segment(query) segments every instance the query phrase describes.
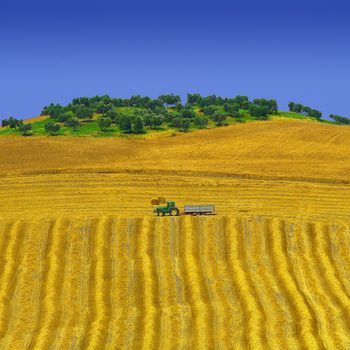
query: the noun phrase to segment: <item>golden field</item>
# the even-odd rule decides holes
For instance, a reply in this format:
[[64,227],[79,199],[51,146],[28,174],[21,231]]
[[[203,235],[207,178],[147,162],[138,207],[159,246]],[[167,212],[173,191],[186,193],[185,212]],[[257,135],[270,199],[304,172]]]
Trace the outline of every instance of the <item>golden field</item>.
[[[46,138],[0,137],[0,349],[300,349],[350,349],[350,128],[297,121],[272,121],[246,124],[171,136],[161,136],[150,139]],[[185,204],[215,203],[218,215],[202,217],[154,217],[150,200],[160,195],[177,202],[180,208]]]

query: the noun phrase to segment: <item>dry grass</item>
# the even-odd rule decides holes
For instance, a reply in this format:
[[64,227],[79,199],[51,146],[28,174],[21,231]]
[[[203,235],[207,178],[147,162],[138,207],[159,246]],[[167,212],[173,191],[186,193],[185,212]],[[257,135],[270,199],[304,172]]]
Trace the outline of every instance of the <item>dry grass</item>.
[[[163,136],[148,140],[77,138],[0,138],[0,349],[223,349],[346,349],[350,347],[350,259],[349,255],[350,223],[350,154],[350,128],[293,121],[275,121],[227,127],[172,137]],[[179,206],[195,203],[216,203],[218,216],[154,218],[149,200],[160,195],[176,201]]]
[[245,175],[254,177],[297,179],[316,179],[320,181],[350,181],[350,128],[346,127],[294,121],[273,121],[237,125],[185,134],[180,134],[174,137],[168,136],[147,140],[137,139],[56,138],[52,137],[24,138],[0,138],[0,173],[18,173],[82,169],[123,170],[127,169],[140,170],[184,171],[208,173],[218,173],[226,175]]

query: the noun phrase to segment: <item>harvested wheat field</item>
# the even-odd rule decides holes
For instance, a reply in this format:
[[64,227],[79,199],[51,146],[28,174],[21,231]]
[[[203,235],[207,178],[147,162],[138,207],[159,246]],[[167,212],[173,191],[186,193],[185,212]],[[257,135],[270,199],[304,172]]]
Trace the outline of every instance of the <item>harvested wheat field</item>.
[[[271,121],[201,131],[173,137],[165,136],[151,139],[33,138],[0,137],[0,349],[314,349],[350,349],[350,128],[297,121]],[[160,195],[175,201],[180,208],[185,204],[215,203],[218,215],[201,217],[154,217],[150,200]]]

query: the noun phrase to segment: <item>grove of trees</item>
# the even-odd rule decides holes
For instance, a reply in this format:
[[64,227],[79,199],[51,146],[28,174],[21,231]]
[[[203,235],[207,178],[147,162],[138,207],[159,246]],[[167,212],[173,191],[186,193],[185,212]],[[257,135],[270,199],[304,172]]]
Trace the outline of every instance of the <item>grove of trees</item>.
[[321,119],[322,117],[322,113],[319,111],[310,107],[306,106],[303,105],[298,103],[290,102],[288,105],[291,112],[299,113],[300,114],[304,114],[310,117],[313,117],[317,119]]
[[[56,103],[51,103],[42,109],[41,115],[46,115],[50,117],[44,128],[47,135],[56,135],[63,134],[62,127],[71,128],[75,132],[79,132],[80,128],[92,122],[96,123],[88,130],[98,127],[102,133],[110,131],[120,131],[124,133],[143,133],[148,129],[160,130],[164,128],[170,127],[186,133],[191,128],[205,128],[209,125],[223,126],[231,121],[244,122],[247,116],[252,119],[263,120],[278,114],[278,106],[276,100],[261,98],[251,100],[246,96],[240,95],[233,97],[223,97],[215,95],[203,96],[197,93],[188,93],[186,102],[182,102],[181,96],[173,94],[166,94],[153,98],[147,96],[135,95],[128,98],[112,98],[108,95],[100,96],[75,98],[65,106]],[[10,117],[1,121],[1,126],[12,128],[19,131],[24,135],[30,135],[33,129],[30,124],[23,125],[23,120]],[[322,119],[322,113],[315,109],[298,103],[290,102],[288,106],[291,112],[303,114],[318,119]],[[330,117],[338,124],[350,124],[349,118],[331,114]]]

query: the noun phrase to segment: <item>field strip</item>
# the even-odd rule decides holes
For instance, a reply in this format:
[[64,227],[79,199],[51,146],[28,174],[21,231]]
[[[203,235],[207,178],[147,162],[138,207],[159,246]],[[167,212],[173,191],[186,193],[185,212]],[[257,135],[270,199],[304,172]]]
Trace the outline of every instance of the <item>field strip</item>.
[[39,175],[41,176],[6,178],[0,184],[0,218],[10,220],[21,218],[29,220],[33,217],[54,220],[58,218],[70,217],[121,216],[128,217],[149,218],[153,215],[150,200],[161,195],[170,200],[175,200],[181,211],[184,204],[190,204],[194,201],[205,204],[212,203],[216,205],[216,210],[219,215],[228,216],[232,215],[261,216],[273,218],[320,221],[325,222],[331,221],[338,224],[346,224],[350,223],[350,217],[348,209],[350,205],[350,186],[329,184],[257,181],[256,180],[217,179],[176,176],[155,178],[149,175],[130,175],[126,177],[121,174],[79,174],[71,175],[64,174],[60,175]]
[[156,348],[199,349],[278,349],[345,349],[350,346],[349,243],[349,225],[308,221],[292,222],[275,218],[234,216],[203,217],[141,218],[110,216],[92,218],[76,217],[59,218],[55,220],[0,220],[0,345],[3,350],[32,349],[149,349]]

